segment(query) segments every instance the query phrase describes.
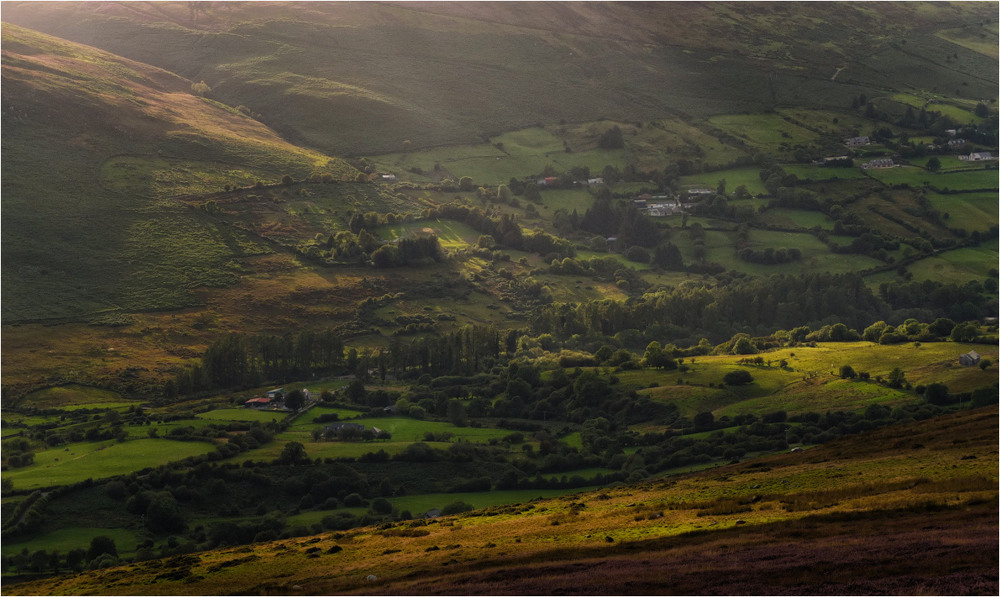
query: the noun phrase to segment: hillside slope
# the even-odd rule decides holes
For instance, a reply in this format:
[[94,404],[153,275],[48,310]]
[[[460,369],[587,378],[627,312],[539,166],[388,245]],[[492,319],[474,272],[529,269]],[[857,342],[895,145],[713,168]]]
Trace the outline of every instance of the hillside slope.
[[219,191],[223,186],[278,182],[285,173],[298,177],[321,171],[349,177],[353,169],[339,161],[288,144],[262,124],[230,108],[192,94],[192,82],[165,71],[11,25],[3,25],[3,216],[6,230],[3,241],[4,322],[73,318],[111,309],[158,309],[193,304],[192,288],[232,283],[235,274],[224,264],[239,254],[268,251],[249,240],[224,235],[196,212],[166,199],[183,193]]
[[996,86],[996,59],[934,34],[942,30],[959,30],[974,37],[982,25],[995,20],[990,4],[839,3],[835,12],[818,3],[267,3],[10,3],[5,4],[4,19],[158,66],[213,86],[214,96],[231,105],[245,104],[290,139],[333,153],[395,152],[406,139],[418,147],[474,141],[484,134],[554,121],[645,120],[680,113],[695,116],[760,110],[785,105],[844,107],[860,92],[925,89],[975,98],[992,97]]
[[178,556],[6,587],[13,594],[734,594],[914,594],[918,593],[995,594],[997,587],[997,535],[996,407],[884,428],[804,451],[735,464],[702,473],[445,517]]

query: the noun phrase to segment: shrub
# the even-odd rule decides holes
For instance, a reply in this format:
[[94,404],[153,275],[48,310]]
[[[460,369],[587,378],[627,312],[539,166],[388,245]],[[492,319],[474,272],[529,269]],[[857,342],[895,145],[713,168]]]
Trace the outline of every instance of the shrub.
[[745,385],[753,382],[753,378],[749,371],[740,369],[740,370],[731,371],[724,376],[723,381],[726,385]]
[[473,510],[473,506],[465,502],[459,500],[450,503],[444,506],[441,511],[441,515],[449,515],[456,514]]

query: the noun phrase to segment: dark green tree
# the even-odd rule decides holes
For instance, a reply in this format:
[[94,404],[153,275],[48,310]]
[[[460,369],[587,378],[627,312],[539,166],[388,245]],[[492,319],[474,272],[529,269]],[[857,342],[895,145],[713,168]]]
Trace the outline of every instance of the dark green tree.
[[285,445],[277,461],[280,464],[289,464],[293,465],[298,464],[309,463],[310,459],[303,445],[298,442],[288,442]]
[[745,385],[753,382],[753,378],[750,372],[745,370],[740,369],[726,373],[722,381],[727,385]]
[[115,557],[118,556],[116,545],[113,539],[104,535],[100,535],[93,538],[86,553],[86,560],[91,561],[103,554],[109,554]]

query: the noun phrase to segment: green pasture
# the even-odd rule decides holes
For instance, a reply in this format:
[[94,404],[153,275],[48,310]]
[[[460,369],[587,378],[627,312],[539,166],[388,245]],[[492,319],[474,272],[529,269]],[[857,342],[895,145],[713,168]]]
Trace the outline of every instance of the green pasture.
[[801,180],[823,181],[832,180],[861,179],[865,175],[856,168],[831,167],[808,164],[787,164],[782,166],[786,173],[795,175]]
[[[625,166],[624,152],[620,149],[607,150],[594,147],[590,144],[582,150],[578,147],[570,153],[566,151],[563,143],[575,139],[573,134],[552,127],[533,127],[505,133],[492,138],[488,143],[444,146],[417,151],[384,154],[368,157],[383,172],[393,173],[401,178],[413,180],[426,180],[449,173],[455,180],[468,175],[476,185],[493,186],[517,178],[521,179],[539,175],[548,164],[560,173],[575,167],[588,167],[592,176],[599,176],[605,166],[611,165],[620,169]],[[611,128],[615,124],[607,123],[605,128]],[[414,168],[425,174],[416,174]],[[588,123],[598,127],[601,123]]]
[[822,212],[801,210],[785,208],[772,208],[764,211],[759,217],[763,221],[785,227],[797,227],[805,229],[811,229],[815,227],[832,230],[833,226],[833,222]]
[[870,169],[866,171],[867,175],[887,185],[894,185],[907,184],[914,187],[929,186],[940,190],[963,191],[972,191],[998,188],[998,173],[996,169],[986,170],[975,170],[956,172],[932,173],[915,166],[900,166],[895,168],[877,169]]
[[[850,365],[858,372],[868,372],[873,380],[878,376],[885,378],[896,366],[902,370],[911,384],[945,383],[954,392],[968,391],[987,384],[996,376],[973,367],[960,367],[957,361],[958,355],[973,350],[996,362],[997,349],[984,346],[946,342],[914,344],[880,345],[864,342],[822,343],[814,347],[802,346],[780,349],[759,354],[772,366],[749,366],[736,364],[743,356],[730,355],[706,356],[684,361],[691,368],[689,372],[649,370],[619,372],[620,382],[642,388],[636,391],[655,400],[673,403],[685,417],[709,410],[718,416],[746,413],[762,414],[779,410],[793,412],[839,410],[860,410],[873,403],[893,404],[920,399],[912,392],[888,388],[873,382],[839,379],[839,370],[842,365]],[[747,386],[721,386],[724,373],[735,369],[746,369],[755,381]],[[788,361],[788,369],[777,368],[780,360]],[[707,387],[710,382],[718,387]]]
[[[638,136],[629,138],[627,142],[634,153],[646,169],[660,169],[680,155],[693,159],[699,159],[707,165],[720,165],[729,163],[747,152],[743,150],[724,143],[704,129],[702,124],[695,124],[684,118],[673,118],[655,121],[641,130]],[[646,154],[656,157],[658,161],[646,163]]]
[[602,259],[607,257],[611,257],[617,261],[624,267],[640,271],[644,271],[650,269],[650,264],[632,261],[628,260],[623,254],[617,253],[609,253],[581,250],[577,250],[577,260],[592,259]]
[[974,124],[984,121],[975,115],[974,110],[975,104],[963,106],[957,105],[953,99],[942,101],[940,96],[929,94],[925,97],[904,93],[897,93],[888,97],[890,99],[917,109],[925,107],[928,112],[938,112],[959,124]]
[[68,527],[64,527],[45,533],[37,535],[23,541],[5,540],[0,548],[3,556],[11,556],[26,549],[31,553],[43,549],[49,552],[57,551],[63,554],[77,548],[87,549],[92,539],[98,536],[106,536],[111,538],[114,542],[120,557],[132,556],[140,539],[137,532],[123,528]]
[[35,453],[34,465],[4,472],[3,478],[11,481],[16,489],[32,489],[70,484],[91,478],[99,479],[127,473],[210,452],[215,449],[214,445],[206,442],[176,441],[164,439],[140,439],[121,443],[110,441],[76,443]]
[[928,198],[933,208],[944,214],[948,213],[948,219],[944,222],[950,227],[956,227],[971,231],[975,230],[984,231],[990,227],[998,224],[998,201],[997,194],[993,192],[973,193],[951,194],[927,193],[926,197]]
[[776,153],[787,150],[787,146],[810,143],[816,139],[817,135],[811,131],[785,120],[778,114],[731,114],[709,117],[709,123],[734,136],[743,139],[750,145]]
[[313,441],[311,434],[312,429],[326,426],[326,424],[308,423],[297,424],[278,434],[272,442],[267,445],[247,452],[236,457],[237,461],[254,460],[270,461],[277,458],[287,442],[295,441],[303,444],[310,458],[356,458],[368,453],[383,450],[391,456],[400,452],[413,443],[423,442],[425,433],[452,433],[449,442],[424,442],[436,448],[447,449],[453,442],[462,441],[484,443],[492,439],[500,439],[510,434],[509,430],[490,428],[458,427],[450,423],[435,421],[425,421],[403,417],[371,418],[353,419],[349,421],[369,428],[376,427],[391,434],[391,439],[365,442]]
[[55,408],[66,410],[74,408],[117,408],[121,406],[137,405],[137,402],[124,401],[118,393],[112,391],[94,387],[75,384],[69,384],[39,390],[26,395],[21,403],[21,406],[40,409]]
[[768,193],[760,179],[760,168],[754,167],[749,167],[709,172],[701,174],[682,176],[679,180],[680,188],[706,188],[716,191],[719,181],[725,180],[726,193],[731,194],[739,185],[744,185],[750,193],[754,195]]
[[971,163],[967,161],[961,160],[955,155],[946,154],[935,156],[928,155],[910,158],[907,161],[912,165],[919,166],[926,169],[927,162],[933,157],[937,157],[940,163],[940,167],[937,173],[943,173],[953,171],[963,171],[982,168],[982,163]]
[[486,442],[492,439],[499,439],[511,433],[509,430],[490,428],[458,427],[450,423],[435,421],[426,421],[404,417],[387,417],[383,418],[355,419],[351,421],[368,427],[377,427],[390,433],[393,441],[423,441],[424,433],[428,432],[437,433],[453,433],[452,441]]
[[586,188],[580,187],[571,189],[551,189],[543,190],[541,194],[543,205],[549,208],[549,213],[553,213],[559,209],[565,209],[568,213],[572,213],[575,209],[581,218],[587,210],[594,204],[594,196]]
[[[232,462],[260,461],[269,462],[278,458],[281,454],[285,444],[289,442],[299,442],[304,446],[308,456],[313,459],[358,458],[366,454],[385,451],[390,457],[400,453],[414,442],[411,441],[381,440],[362,442],[320,441],[313,441],[310,433],[303,430],[293,430],[280,433],[275,436],[274,440],[266,445],[243,453],[233,458]],[[450,444],[442,442],[426,442],[429,446],[440,449],[446,449]]]
[[351,419],[365,413],[360,411],[341,408],[337,408],[321,406],[314,406],[293,421],[289,427],[291,429],[295,429],[301,427],[309,427],[310,429],[316,425],[315,419],[322,415],[331,414],[337,414],[340,421]]
[[[746,262],[738,258],[732,233],[711,230],[705,233],[706,260],[720,264],[728,270],[742,271],[758,275],[777,273],[797,274],[804,271],[824,271],[838,273],[859,271],[881,263],[873,258],[854,254],[837,254],[830,252],[828,247],[809,233],[795,233],[761,230],[752,230],[750,235],[751,245],[759,249],[770,247],[775,248],[799,248],[802,252],[802,256],[799,260],[783,264],[766,265]],[[693,261],[693,246],[688,242],[677,243],[686,263]],[[678,236],[687,242],[687,235],[683,234]]]
[[996,269],[1000,258],[997,239],[993,239],[982,244],[977,247],[968,247],[947,251],[915,262],[907,266],[907,270],[912,273],[915,280],[932,280],[945,283],[956,283],[960,284],[973,280],[982,280],[989,276],[989,269]]
[[582,449],[583,446],[582,441],[582,437],[580,432],[573,432],[562,437],[558,438],[560,442],[568,446],[573,448]]
[[475,244],[480,235],[477,231],[465,224],[456,221],[444,219],[436,219],[432,220],[422,220],[380,227],[376,229],[379,236],[384,239],[392,241],[401,238],[410,238],[434,233],[438,238],[441,246],[447,249],[454,249],[463,248]]
[[196,415],[196,418],[213,421],[232,421],[255,422],[265,423],[273,421],[280,421],[287,417],[289,413],[281,411],[264,411],[248,408],[231,408],[214,410]]
[[[788,107],[775,110],[779,115],[787,117],[804,127],[824,135],[836,136],[840,138],[856,136],[850,133],[855,130],[862,130],[870,126],[870,121],[849,111],[838,111],[815,109],[803,107]],[[788,166],[783,166],[787,171]]]

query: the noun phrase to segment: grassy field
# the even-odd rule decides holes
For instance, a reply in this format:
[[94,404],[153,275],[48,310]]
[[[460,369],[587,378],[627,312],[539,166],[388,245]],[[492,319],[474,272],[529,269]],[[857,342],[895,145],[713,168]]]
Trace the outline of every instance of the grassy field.
[[826,215],[821,212],[782,208],[768,209],[759,217],[766,222],[788,227],[798,227],[806,229],[811,229],[817,226],[824,229],[833,230],[833,223]]
[[[862,270],[880,263],[873,258],[854,254],[835,254],[829,251],[828,247],[810,234],[755,230],[750,235],[751,244],[759,249],[769,247],[777,249],[797,247],[803,252],[800,260],[783,264],[766,265],[744,262],[738,258],[735,246],[735,238],[731,233],[712,230],[706,233],[707,261],[718,263],[729,270],[742,271],[759,275],[778,273],[796,274],[804,271],[829,272],[843,273]],[[693,261],[693,246],[688,242],[677,243],[686,262]],[[686,241],[687,237],[685,232],[677,237]]]
[[1,549],[3,556],[10,556],[26,548],[30,553],[42,549],[51,552],[56,549],[63,554],[73,549],[81,548],[86,550],[94,536],[108,536],[114,541],[120,557],[128,557],[134,554],[136,547],[140,540],[136,532],[128,529],[114,528],[82,527],[66,527],[22,541],[4,541]]
[[39,409],[56,408],[67,410],[78,408],[114,408],[137,403],[122,400],[121,394],[100,388],[75,384],[68,385],[52,387],[30,393],[24,397],[24,405]]
[[212,421],[234,421],[257,422],[264,423],[274,421],[280,421],[287,417],[289,413],[278,411],[263,411],[245,408],[233,408],[231,409],[220,409],[198,414],[196,418]]
[[780,154],[790,151],[789,145],[809,144],[814,141],[817,135],[811,131],[785,120],[779,114],[758,114],[754,115],[731,115],[715,116],[708,119],[709,123],[736,137],[741,139],[753,147],[772,153]]
[[185,442],[162,439],[138,439],[121,443],[110,441],[78,443],[36,452],[33,465],[3,472],[3,480],[10,480],[16,489],[31,489],[76,483],[90,478],[99,479],[132,472],[148,467],[154,467],[191,456],[207,453],[215,449],[212,444],[203,442]]
[[971,231],[975,230],[984,231],[1000,222],[998,215],[996,193],[990,192],[986,193],[967,193],[946,195],[935,193],[928,193],[927,196],[932,206],[943,214],[948,213],[949,217],[946,221],[948,225]]
[[932,173],[914,166],[902,166],[894,168],[878,169],[870,169],[865,172],[873,178],[887,185],[894,185],[907,184],[914,187],[928,186],[940,190],[963,191],[974,191],[998,188],[998,175],[996,170],[975,170],[959,172]]
[[809,164],[786,164],[782,166],[787,174],[793,174],[801,180],[826,181],[827,180],[846,180],[863,178],[863,173],[855,168],[845,168],[818,166]]
[[400,238],[412,238],[418,236],[432,234],[437,236],[442,247],[446,249],[461,249],[475,244],[481,234],[466,224],[457,221],[436,219],[432,221],[423,220],[401,224],[381,227],[375,230],[381,238],[391,241]]
[[[850,364],[856,371],[885,378],[893,368],[901,368],[912,385],[942,382],[953,392],[965,392],[989,384],[993,374],[974,368],[960,367],[957,362],[958,355],[973,349],[997,363],[997,352],[981,345],[956,344],[948,342],[894,345],[890,346],[859,342],[855,343],[823,343],[814,348],[804,346],[767,352],[760,355],[772,366],[742,366],[737,364],[742,356],[706,356],[684,361],[690,368],[688,372],[646,370],[617,373],[622,382],[642,388],[639,392],[657,400],[674,404],[683,415],[690,416],[706,410],[718,416],[751,413],[759,415],[780,410],[791,413],[809,411],[824,412],[830,410],[861,410],[873,403],[896,404],[920,399],[912,393],[889,388],[870,382],[840,380],[839,367]],[[722,386],[722,379],[726,372],[745,368],[755,379],[749,386]],[[788,362],[788,369],[782,369],[777,366],[782,359]]]
[[768,193],[759,177],[760,169],[755,167],[715,171],[708,173],[684,176],[679,179],[680,188],[706,188],[716,190],[720,181],[725,180],[725,186],[726,192],[731,194],[739,186],[743,185],[753,195]]
[[961,248],[923,259],[907,266],[907,270],[912,273],[915,280],[932,280],[943,282],[964,283],[970,280],[982,280],[988,277],[991,269],[996,269],[1000,253],[998,249],[998,242],[994,239],[974,248]]

